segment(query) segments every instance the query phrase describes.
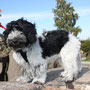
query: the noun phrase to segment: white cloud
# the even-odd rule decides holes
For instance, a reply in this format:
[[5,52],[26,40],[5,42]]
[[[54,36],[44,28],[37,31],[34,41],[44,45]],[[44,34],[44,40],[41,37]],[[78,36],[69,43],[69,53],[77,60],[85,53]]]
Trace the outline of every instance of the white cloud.
[[[51,11],[44,11],[42,12],[27,13],[11,13],[3,14],[1,18],[0,16],[0,21],[4,27],[5,26],[6,26],[7,23],[13,20],[16,20],[22,17],[27,20],[30,20],[30,22],[35,22],[36,23],[41,21],[39,20],[43,20],[44,21],[50,19],[52,20],[54,15]],[[0,32],[2,33],[3,31],[4,30],[0,28]],[[37,28],[39,29],[38,26]],[[41,24],[42,24],[42,23],[41,22]]]
[[79,8],[75,11],[80,15],[78,16],[85,16],[90,15],[90,8]]
[[3,19],[17,19],[22,17],[26,18],[35,19],[33,20],[38,20],[48,18],[52,18],[53,17],[53,13],[49,11],[43,11],[45,12],[32,13],[22,13],[8,14],[3,14],[1,18],[0,17],[1,21]]

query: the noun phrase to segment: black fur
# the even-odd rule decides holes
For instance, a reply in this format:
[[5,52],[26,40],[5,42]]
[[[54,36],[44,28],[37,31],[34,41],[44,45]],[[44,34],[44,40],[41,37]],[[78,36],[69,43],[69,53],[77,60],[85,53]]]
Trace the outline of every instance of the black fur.
[[37,32],[36,34],[35,24],[33,24],[25,20],[22,19],[24,18],[20,19],[16,21],[11,21],[11,22],[7,24],[6,29],[3,33],[4,37],[4,39],[5,43],[9,33],[15,29],[13,28],[19,29],[17,30],[22,31],[23,35],[24,33],[27,39],[27,44],[31,44],[35,42],[36,40],[36,36]]
[[26,52],[21,51],[23,50],[19,50],[16,52],[21,54],[21,55],[27,63],[29,63],[27,57]]
[[43,58],[46,58],[48,56],[49,57],[60,52],[61,49],[69,39],[68,34],[70,34],[66,31],[60,30],[56,30],[58,31],[51,31],[44,33],[43,34],[43,35],[45,38],[43,41],[41,37],[39,37],[39,40],[41,47],[43,50],[42,54]]

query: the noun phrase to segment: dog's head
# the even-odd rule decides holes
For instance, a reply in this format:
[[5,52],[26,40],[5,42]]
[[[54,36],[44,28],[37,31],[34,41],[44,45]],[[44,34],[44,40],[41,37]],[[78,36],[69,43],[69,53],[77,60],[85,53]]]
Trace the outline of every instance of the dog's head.
[[21,19],[20,19],[16,21],[11,21],[11,22],[7,24],[6,29],[3,33],[4,37],[4,39],[5,43],[11,47],[15,48],[13,49],[21,48],[25,47],[30,44],[31,45],[36,42],[36,36],[37,32],[36,34],[35,24],[33,24],[25,20]]

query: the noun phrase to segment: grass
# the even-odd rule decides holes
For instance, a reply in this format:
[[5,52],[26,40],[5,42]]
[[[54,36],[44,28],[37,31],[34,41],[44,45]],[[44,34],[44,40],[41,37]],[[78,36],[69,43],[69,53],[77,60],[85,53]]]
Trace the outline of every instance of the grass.
[[84,60],[82,61],[90,62],[90,57],[89,59]]

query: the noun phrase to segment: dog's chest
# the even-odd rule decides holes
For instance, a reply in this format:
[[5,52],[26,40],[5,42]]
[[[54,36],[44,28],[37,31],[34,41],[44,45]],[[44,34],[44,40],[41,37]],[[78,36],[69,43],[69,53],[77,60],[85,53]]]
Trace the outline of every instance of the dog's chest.
[[51,62],[52,60],[56,60],[58,57],[58,55],[54,55],[50,57],[43,58],[42,55],[42,50],[38,42],[37,42],[31,47],[27,47],[29,48],[23,49],[21,52],[20,50],[17,52],[13,52],[13,56],[15,60],[18,64],[23,65],[27,63],[28,64],[33,67],[34,66],[36,66],[42,64]]
[[27,63],[32,66],[36,66],[41,64],[46,63],[46,61],[42,56],[42,50],[39,45],[38,40],[32,47],[28,47],[24,49],[17,51],[19,52],[14,52],[13,55],[14,58],[17,63],[23,65],[25,63]]
[[32,49],[29,48],[27,52],[27,58],[31,66],[36,66],[42,64],[46,62],[46,60],[42,57],[41,48],[40,48],[36,46],[37,47],[33,47]]
[[21,65],[24,65],[26,63],[24,58],[22,56],[20,52],[13,51],[13,57],[16,62]]

